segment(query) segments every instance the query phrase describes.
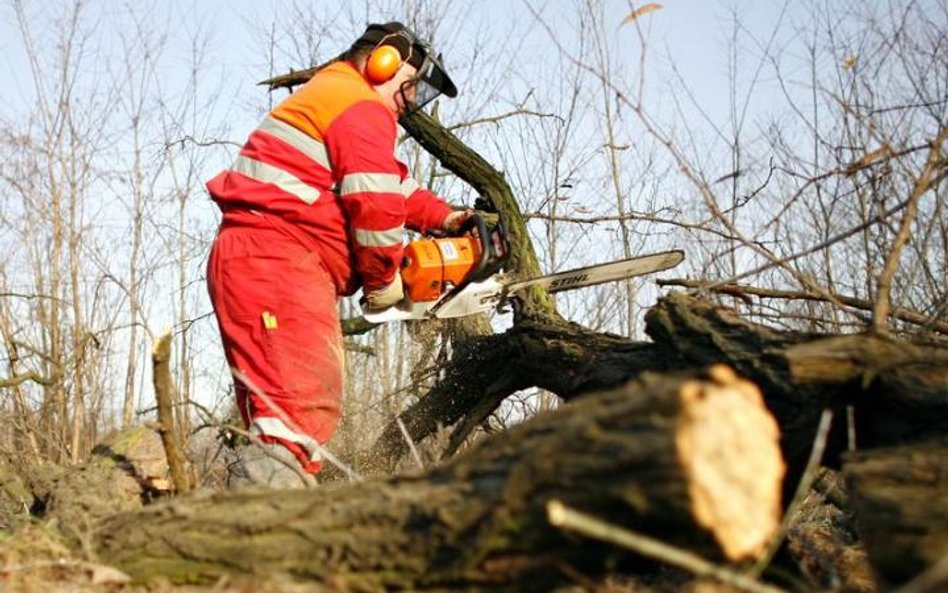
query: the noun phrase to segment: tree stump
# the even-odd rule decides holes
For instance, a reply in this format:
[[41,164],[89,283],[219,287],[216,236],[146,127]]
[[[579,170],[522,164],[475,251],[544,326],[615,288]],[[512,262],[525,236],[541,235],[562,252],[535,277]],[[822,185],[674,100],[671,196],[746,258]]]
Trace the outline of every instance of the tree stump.
[[39,472],[34,475],[30,485],[35,500],[33,505],[43,510],[36,511],[47,521],[56,525],[59,531],[72,542],[86,543],[95,526],[103,517],[117,512],[141,509],[147,501],[167,493],[169,489],[168,468],[160,437],[151,429],[141,427],[114,434],[95,447],[89,460],[80,466],[67,468],[53,468],[48,472]]

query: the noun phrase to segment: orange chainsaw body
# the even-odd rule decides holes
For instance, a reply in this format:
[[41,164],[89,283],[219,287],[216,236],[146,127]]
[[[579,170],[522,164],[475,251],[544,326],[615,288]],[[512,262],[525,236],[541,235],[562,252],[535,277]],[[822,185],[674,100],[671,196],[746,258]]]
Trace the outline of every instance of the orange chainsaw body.
[[437,300],[450,286],[458,286],[480,261],[483,248],[479,239],[470,235],[460,237],[440,238],[428,238],[411,241],[405,248],[401,271],[406,296],[413,302],[425,302]]

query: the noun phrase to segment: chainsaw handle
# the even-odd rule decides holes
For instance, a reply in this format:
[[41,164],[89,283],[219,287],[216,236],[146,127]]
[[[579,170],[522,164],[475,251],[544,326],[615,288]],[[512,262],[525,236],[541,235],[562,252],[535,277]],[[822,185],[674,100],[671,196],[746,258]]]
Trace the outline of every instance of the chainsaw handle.
[[480,214],[475,211],[462,223],[460,229],[461,235],[475,230],[480,244],[481,250],[480,259],[476,265],[471,269],[459,285],[458,291],[474,281],[481,280],[490,261],[491,251],[490,235],[487,226],[486,222]]

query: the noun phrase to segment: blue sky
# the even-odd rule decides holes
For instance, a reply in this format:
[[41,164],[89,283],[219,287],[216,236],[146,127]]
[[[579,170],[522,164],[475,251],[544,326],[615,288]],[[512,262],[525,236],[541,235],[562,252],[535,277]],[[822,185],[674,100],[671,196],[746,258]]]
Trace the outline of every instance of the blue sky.
[[[269,74],[264,36],[270,27],[284,25],[289,2],[282,0],[171,0],[167,2],[135,2],[131,0],[90,0],[88,13],[101,15],[95,34],[110,36],[117,25],[125,26],[128,5],[139,9],[148,5],[156,28],[169,24],[171,53],[187,54],[188,37],[201,31],[208,37],[206,59],[212,71],[226,78],[226,88],[238,104],[262,95],[255,83]],[[670,59],[678,66],[681,76],[712,109],[727,95],[727,43],[732,31],[732,15],[738,15],[747,31],[764,42],[781,16],[783,2],[666,0],[662,9],[643,16],[638,22],[649,43],[652,83],[675,75],[668,66]],[[530,7],[541,13],[566,45],[577,24],[572,21],[573,0],[530,1],[480,0],[468,3],[455,2],[440,28],[456,38],[445,48],[448,64],[458,64],[456,54],[452,62],[451,44],[466,42],[465,37],[484,37],[484,29],[493,27],[502,34],[530,20]],[[0,80],[6,105],[0,108],[0,114],[9,114],[13,106],[28,104],[32,99],[30,75],[9,4],[4,4],[0,23]],[[636,30],[630,26],[619,27],[622,18],[630,11],[628,2],[607,2],[607,25],[612,21],[612,31],[618,54],[628,56],[630,69],[637,63],[638,43]],[[325,10],[337,13],[341,22],[360,19],[387,19],[397,15],[378,13],[363,8],[364,3],[323,2],[309,4],[313,11]],[[34,27],[50,27],[58,7],[72,0],[26,0],[27,11],[34,15]],[[527,48],[553,48],[547,32],[535,26],[521,41]],[[337,31],[313,36],[325,39],[326,56],[344,45],[344,36]],[[478,84],[476,72],[453,72],[462,91]],[[179,75],[172,58],[165,63],[169,82]],[[273,60],[279,66],[289,66],[293,59],[284,52]],[[51,56],[55,48],[43,47]]]
[[[84,62],[79,84],[95,84],[123,70],[121,33],[141,29],[166,32],[167,40],[157,65],[156,82],[172,96],[187,82],[192,37],[202,38],[202,100],[215,102],[213,109],[196,117],[208,121],[207,131],[193,133],[200,140],[226,140],[240,144],[272,100],[257,83],[275,71],[310,66],[311,57],[303,55],[311,43],[320,46],[314,58],[324,60],[344,48],[366,21],[399,18],[399,14],[366,10],[367,2],[259,0],[84,0],[88,6],[82,31],[89,33],[88,50],[100,52]],[[606,10],[602,26],[613,56],[613,70],[629,78],[634,77],[641,53],[639,30],[648,46],[647,95],[651,111],[668,116],[678,108],[694,111],[699,107],[715,125],[725,126],[730,114],[729,60],[736,59],[740,67],[736,92],[745,94],[763,45],[782,16],[783,2],[666,0],[663,8],[638,19],[638,28],[620,23],[631,10],[628,2],[603,0]],[[444,120],[449,126],[471,110],[480,117],[508,112],[520,98],[555,93],[562,75],[557,46],[572,52],[576,44],[576,0],[445,0],[452,3],[436,30],[436,41],[462,94],[443,108]],[[0,123],[14,123],[34,110],[34,83],[11,5],[15,0],[0,0],[0,88],[4,89],[0,110]],[[56,25],[76,0],[23,0],[41,61],[51,65],[57,58]],[[529,181],[542,159],[533,156],[544,149],[542,139],[514,138],[523,143],[520,171],[490,150],[489,142],[476,145],[496,165]],[[472,65],[471,53],[492,55],[497,61],[513,59],[516,69],[499,81],[490,75],[491,62]],[[236,147],[228,144],[210,148],[212,158],[207,175],[230,162]],[[307,12],[330,15],[337,28],[317,32],[306,24]],[[742,28],[740,51],[730,57],[727,52],[736,14]],[[678,77],[690,88],[694,102],[682,94],[675,103],[670,87],[678,85]],[[205,204],[198,211],[212,229],[217,210]],[[555,113],[561,107],[554,98],[541,104],[544,111]],[[757,94],[774,91],[766,80],[754,89]],[[449,200],[464,192],[456,185],[447,187]],[[581,191],[593,198],[597,188],[589,183]],[[597,127],[595,114],[582,124],[589,129]],[[765,112],[769,103],[757,96],[754,103]],[[305,12],[299,16],[288,12],[294,4]],[[270,54],[268,34],[276,40],[276,49]],[[621,142],[635,142],[634,133],[626,133]],[[582,131],[595,143],[597,131]],[[535,12],[551,31],[535,23]],[[630,164],[630,179],[639,164]],[[516,125],[507,134],[518,134]]]

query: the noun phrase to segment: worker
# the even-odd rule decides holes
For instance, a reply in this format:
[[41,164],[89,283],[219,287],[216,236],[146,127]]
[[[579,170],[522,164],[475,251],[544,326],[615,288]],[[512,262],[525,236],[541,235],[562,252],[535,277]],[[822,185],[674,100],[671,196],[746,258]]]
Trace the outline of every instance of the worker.
[[241,451],[242,480],[279,487],[301,486],[311,482],[324,465],[323,453],[339,422],[344,378],[343,347],[337,300],[362,288],[364,309],[382,310],[404,299],[399,269],[405,228],[422,233],[456,234],[470,215],[470,210],[456,210],[412,179],[406,166],[395,158],[398,119],[442,94],[454,98],[458,92],[432,48],[401,23],[371,24],[353,45],[267,114],[242,147],[233,165],[206,183],[211,197],[222,210],[222,223],[210,253],[207,272],[208,286],[228,362],[235,371],[236,400],[243,422],[258,447]]

